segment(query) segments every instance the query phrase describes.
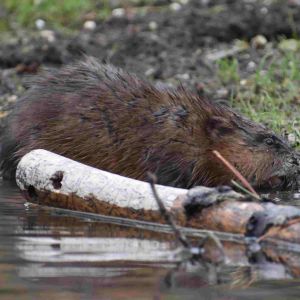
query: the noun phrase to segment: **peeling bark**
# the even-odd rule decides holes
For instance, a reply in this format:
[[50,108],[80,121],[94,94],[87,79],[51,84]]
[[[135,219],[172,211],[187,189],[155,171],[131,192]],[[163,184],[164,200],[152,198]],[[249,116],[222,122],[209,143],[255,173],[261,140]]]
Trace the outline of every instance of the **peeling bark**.
[[[44,150],[34,150],[23,157],[18,166],[16,174],[16,179],[17,183],[27,200],[34,203],[51,206],[87,212],[90,212],[119,217],[159,222],[162,220],[157,204],[153,196],[149,183],[128,178],[93,168],[58,155]],[[157,189],[164,202],[165,206],[174,213],[178,212],[177,220],[182,224],[185,218],[180,198],[187,194],[187,190],[157,185]]]

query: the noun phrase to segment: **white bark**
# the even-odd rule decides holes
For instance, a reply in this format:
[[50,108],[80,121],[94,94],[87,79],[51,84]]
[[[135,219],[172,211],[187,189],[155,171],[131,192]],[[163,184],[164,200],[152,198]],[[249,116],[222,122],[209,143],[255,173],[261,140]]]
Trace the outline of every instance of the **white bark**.
[[[45,150],[34,150],[24,156],[19,163],[16,174],[16,181],[21,190],[26,190],[30,185],[38,190],[64,194],[65,195],[74,194],[79,197],[83,198],[93,196],[93,198],[122,207],[127,207],[135,209],[154,210],[158,210],[157,204],[153,196],[149,183],[128,178],[107,172],[91,167]],[[170,209],[174,204],[174,202],[178,196],[186,194],[188,190],[158,185],[157,184],[156,188],[167,209]],[[62,172],[63,176],[60,188],[55,188],[52,177],[58,172]]]

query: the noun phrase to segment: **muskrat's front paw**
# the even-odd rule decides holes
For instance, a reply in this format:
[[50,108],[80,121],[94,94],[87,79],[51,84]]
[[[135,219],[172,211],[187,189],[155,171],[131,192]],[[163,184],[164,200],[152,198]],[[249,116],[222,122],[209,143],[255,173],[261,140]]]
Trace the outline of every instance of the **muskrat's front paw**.
[[187,198],[183,204],[186,214],[189,216],[202,209],[220,202],[226,200],[237,200],[242,198],[242,195],[234,191],[231,187],[227,186],[220,186],[213,188],[211,188],[200,186],[192,188],[188,191]]

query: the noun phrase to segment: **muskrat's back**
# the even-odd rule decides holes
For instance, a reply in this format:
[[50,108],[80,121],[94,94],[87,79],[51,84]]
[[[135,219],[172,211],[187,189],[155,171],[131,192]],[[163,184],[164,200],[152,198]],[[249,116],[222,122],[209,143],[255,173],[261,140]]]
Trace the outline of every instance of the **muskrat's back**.
[[228,108],[198,97],[181,88],[177,90],[167,89],[160,89],[136,77],[110,65],[103,65],[91,58],[84,61],[67,67],[53,73],[48,73],[38,78],[18,104],[9,118],[7,127],[3,137],[1,151],[3,176],[8,177],[14,176],[16,165],[20,158],[32,149],[43,148],[98,168],[138,179],[145,179],[147,171],[157,173],[160,183],[183,187],[189,187],[196,184],[213,185],[229,183],[232,176],[212,155],[212,150],[218,150],[250,180],[257,185],[264,185],[271,182],[282,185],[283,181],[290,180],[296,176],[298,163],[292,150],[287,144],[264,127],[240,116]]

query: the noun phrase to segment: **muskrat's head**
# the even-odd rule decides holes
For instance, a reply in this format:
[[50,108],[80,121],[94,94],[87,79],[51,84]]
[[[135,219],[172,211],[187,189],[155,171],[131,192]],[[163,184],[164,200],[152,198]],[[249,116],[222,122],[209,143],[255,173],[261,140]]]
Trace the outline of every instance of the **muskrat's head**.
[[222,107],[218,114],[208,116],[205,126],[206,135],[208,136],[208,145],[207,149],[210,162],[215,169],[211,171],[212,177],[208,175],[209,185],[219,184],[220,182],[229,183],[234,177],[217,159],[211,152],[215,150],[219,151],[223,156],[226,159],[239,170],[244,177],[255,187],[265,189],[276,189],[297,188],[297,180],[300,175],[300,157],[289,145],[286,141],[276,135],[270,130],[239,115],[228,108]]

